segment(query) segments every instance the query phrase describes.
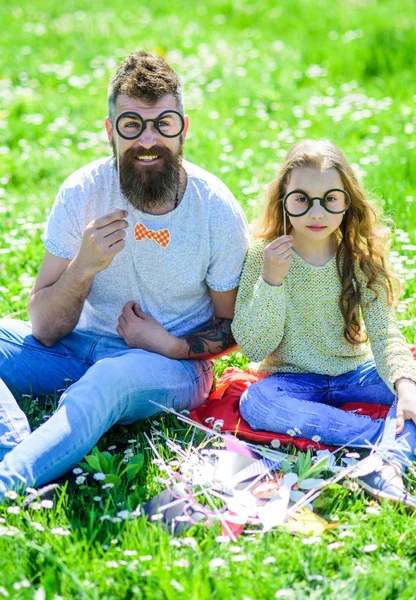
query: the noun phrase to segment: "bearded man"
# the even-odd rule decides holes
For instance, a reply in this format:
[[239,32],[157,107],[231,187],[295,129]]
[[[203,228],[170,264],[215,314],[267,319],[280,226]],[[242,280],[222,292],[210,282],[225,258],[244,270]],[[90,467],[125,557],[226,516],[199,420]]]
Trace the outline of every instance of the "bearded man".
[[[129,424],[161,411],[157,405],[192,410],[207,398],[212,382],[212,359],[230,350],[235,343],[230,328],[238,283],[248,243],[247,221],[240,206],[221,180],[181,158],[190,121],[184,111],[180,78],[163,59],[139,51],[125,58],[109,85],[109,117],[104,121],[113,155],[87,165],[68,177],[59,191],[43,236],[46,253],[29,299],[28,310],[31,323],[5,320],[0,323],[0,498],[9,488],[46,484],[75,466],[114,423]],[[23,394],[51,394],[66,387],[71,382],[60,398],[58,410],[32,434],[26,417],[16,402]]]

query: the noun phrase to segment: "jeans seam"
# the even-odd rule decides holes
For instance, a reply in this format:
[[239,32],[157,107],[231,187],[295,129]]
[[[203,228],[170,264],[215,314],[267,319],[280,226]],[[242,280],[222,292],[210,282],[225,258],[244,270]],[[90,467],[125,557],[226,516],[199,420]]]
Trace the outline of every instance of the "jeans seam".
[[92,355],[95,350],[98,343],[104,336],[98,335],[97,335],[94,339],[91,345],[86,358],[86,362],[87,362],[92,365],[94,362],[93,356]]
[[4,416],[4,418],[8,425],[9,430],[12,430],[15,435],[15,437],[21,440],[21,435],[13,423],[8,416],[7,411],[5,411],[3,407],[0,404],[0,410]]
[[51,351],[48,347],[40,348],[36,347],[29,344],[24,345],[8,340],[2,340],[2,341],[17,347],[21,349],[30,349],[30,351],[34,351],[51,355],[57,357],[67,359],[74,360],[81,363],[92,364],[89,360],[77,357],[72,355],[68,355],[55,352]]

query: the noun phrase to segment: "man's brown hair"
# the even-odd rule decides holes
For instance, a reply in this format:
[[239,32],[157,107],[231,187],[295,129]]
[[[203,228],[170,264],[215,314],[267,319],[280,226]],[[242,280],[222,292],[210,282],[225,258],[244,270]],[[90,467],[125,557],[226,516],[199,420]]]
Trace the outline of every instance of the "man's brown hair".
[[177,73],[161,58],[140,50],[127,56],[111,79],[108,90],[109,121],[114,125],[116,100],[119,95],[124,95],[142,100],[151,105],[155,104],[161,97],[170,94],[176,98],[178,112],[184,112],[181,82]]

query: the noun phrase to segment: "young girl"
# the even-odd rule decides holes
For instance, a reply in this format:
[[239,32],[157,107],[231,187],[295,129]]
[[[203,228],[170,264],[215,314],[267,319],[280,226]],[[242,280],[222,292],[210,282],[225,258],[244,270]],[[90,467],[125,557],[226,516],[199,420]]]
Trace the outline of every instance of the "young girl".
[[[253,429],[300,436],[331,445],[370,448],[382,439],[383,465],[381,469],[361,478],[360,485],[375,497],[389,498],[416,507],[416,500],[405,492],[402,477],[402,464],[411,465],[416,453],[416,364],[396,323],[393,305],[395,296],[392,284],[399,283],[388,269],[386,257],[389,230],[380,224],[377,211],[369,202],[342,152],[328,140],[307,140],[296,143],[290,150],[279,173],[269,188],[266,211],[256,237],[261,239],[248,251],[238,294],[233,330],[236,341],[251,360],[261,362],[258,369],[266,377],[246,390],[240,400],[241,414]],[[338,409],[345,402],[377,403],[391,406],[386,421]]]

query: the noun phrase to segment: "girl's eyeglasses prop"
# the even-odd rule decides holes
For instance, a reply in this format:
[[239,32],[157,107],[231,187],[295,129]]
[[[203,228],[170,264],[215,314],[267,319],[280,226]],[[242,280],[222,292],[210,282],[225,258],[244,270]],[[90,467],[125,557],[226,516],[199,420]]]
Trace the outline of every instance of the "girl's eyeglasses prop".
[[148,122],[151,122],[158,133],[164,137],[169,138],[173,138],[179,136],[183,131],[185,124],[183,115],[177,111],[173,110],[165,110],[153,119],[143,119],[141,115],[135,112],[124,112],[116,119],[116,129],[118,134],[124,139],[131,140],[139,138],[145,130]]
[[314,197],[310,198],[307,193],[302,190],[295,190],[286,195],[283,201],[284,235],[286,235],[286,215],[293,217],[299,217],[304,215],[312,208],[314,200],[318,200],[321,206],[328,212],[332,214],[342,214],[348,209],[351,203],[351,199],[347,191],[338,188],[334,188],[327,191],[322,198],[318,197]]

